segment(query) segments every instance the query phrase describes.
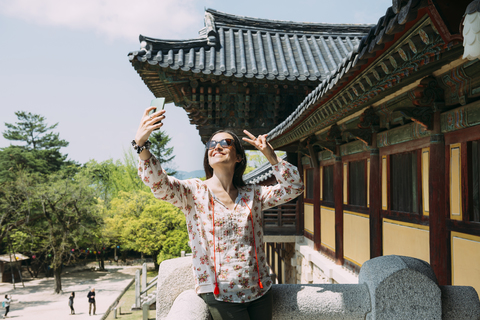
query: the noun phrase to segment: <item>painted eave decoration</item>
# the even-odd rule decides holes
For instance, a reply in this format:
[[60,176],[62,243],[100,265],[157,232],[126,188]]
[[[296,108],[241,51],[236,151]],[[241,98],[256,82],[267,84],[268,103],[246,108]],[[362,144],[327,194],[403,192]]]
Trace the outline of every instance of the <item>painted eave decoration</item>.
[[391,89],[426,65],[439,60],[441,54],[452,49],[458,40],[454,40],[446,43],[430,17],[429,10],[436,10],[429,1],[419,0],[393,1],[393,5],[387,9],[386,13],[361,41],[359,45],[339,67],[311,92],[290,116],[268,133],[269,140],[274,148],[279,148],[300,140],[334,124],[343,118],[371,104],[386,91]]

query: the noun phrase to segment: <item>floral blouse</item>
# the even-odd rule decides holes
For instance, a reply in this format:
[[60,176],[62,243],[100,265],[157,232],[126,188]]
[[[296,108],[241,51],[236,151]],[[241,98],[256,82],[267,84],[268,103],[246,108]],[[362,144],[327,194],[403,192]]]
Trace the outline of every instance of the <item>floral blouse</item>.
[[[167,201],[181,209],[185,214],[192,254],[193,269],[197,294],[214,292],[215,278],[215,270],[220,293],[214,297],[220,301],[242,303],[254,300],[266,293],[272,284],[266,263],[263,241],[263,234],[262,211],[289,201],[295,198],[303,192],[303,183],[296,167],[285,161],[281,161],[273,167],[273,172],[279,183],[273,186],[262,186],[250,185],[238,189],[238,196],[236,200],[234,209],[230,210],[217,199],[204,182],[198,179],[179,180],[167,175],[153,155],[149,160],[139,160],[138,174],[146,185],[150,187],[156,198]],[[216,210],[214,216],[215,231],[213,233],[212,209]],[[258,283],[258,274],[263,285],[262,290]],[[216,249],[215,256],[213,250],[214,245]],[[253,231],[251,218],[253,216]],[[257,272],[257,258],[259,268]],[[213,239],[215,234],[215,246]],[[257,257],[255,252],[255,242]]]

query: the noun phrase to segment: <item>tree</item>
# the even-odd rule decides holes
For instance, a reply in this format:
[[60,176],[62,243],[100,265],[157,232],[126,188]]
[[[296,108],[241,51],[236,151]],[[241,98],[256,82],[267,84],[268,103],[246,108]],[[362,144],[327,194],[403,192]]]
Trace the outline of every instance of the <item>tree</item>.
[[[35,175],[35,179],[29,178],[28,181],[33,181],[31,187],[32,191],[28,200],[14,201],[19,195],[8,197],[12,200],[8,203],[13,207],[18,201],[23,212],[35,212],[37,218],[29,223],[24,223],[16,227],[16,248],[25,249],[26,243],[19,240],[26,237],[20,237],[19,231],[28,235],[33,242],[27,245],[31,251],[36,253],[40,259],[41,255],[53,270],[55,279],[54,292],[59,294],[62,290],[61,279],[62,265],[76,258],[71,249],[78,248],[90,243],[99,228],[104,224],[98,212],[98,208],[94,190],[89,186],[90,182],[79,174],[73,177],[66,176],[62,171],[45,176]],[[22,186],[21,177],[14,182]],[[22,191],[19,186],[17,190]]]
[[137,190],[142,190],[149,191],[149,189],[138,177],[138,160],[135,154],[130,150],[125,152],[123,162],[119,161],[114,162],[110,159],[99,163],[94,160],[91,160],[85,164],[80,173],[92,181],[92,187],[96,190],[98,198],[103,200],[102,204],[105,208],[109,208],[111,200],[117,197],[120,191],[130,192]]
[[57,127],[58,123],[51,126],[48,126],[45,122],[45,117],[35,114],[29,112],[27,113],[23,111],[17,111],[15,114],[19,120],[16,125],[5,123],[5,125],[8,129],[2,134],[8,140],[25,142],[28,148],[32,150],[40,150],[57,149],[68,146],[68,142],[64,140],[60,140],[58,133],[49,132]]
[[37,190],[38,184],[42,179],[41,175],[34,173],[29,173],[24,170],[17,170],[15,180],[8,181],[0,184],[0,243],[8,236],[8,234],[17,229],[23,225],[27,225],[34,222],[42,217],[41,207],[37,201]]
[[150,152],[155,156],[164,167],[165,170],[168,174],[173,176],[177,173],[172,167],[168,165],[175,157],[173,154],[173,147],[166,147],[171,140],[171,139],[164,131],[160,130],[153,132],[150,136],[149,140],[150,140],[152,144],[150,148]]
[[109,218],[106,218],[107,230],[116,230],[118,235],[118,240],[122,247],[149,255],[153,255],[155,264],[157,264],[166,259],[179,256],[182,250],[189,252],[187,228],[184,215],[179,209],[167,202],[158,200],[148,191],[139,190],[132,192],[120,192],[118,198],[113,199],[111,203]]
[[23,168],[29,172],[36,172],[44,174],[55,172],[62,169],[68,169],[74,173],[77,165],[74,161],[67,160],[67,155],[60,152],[60,148],[68,146],[68,142],[60,139],[59,134],[50,131],[55,129],[58,123],[51,126],[47,125],[43,116],[22,111],[14,112],[19,120],[14,124],[5,123],[7,130],[3,132],[3,136],[8,140],[19,142],[23,142],[23,145],[11,145],[8,147],[0,149],[0,182],[11,180],[15,179],[15,173],[19,167]]

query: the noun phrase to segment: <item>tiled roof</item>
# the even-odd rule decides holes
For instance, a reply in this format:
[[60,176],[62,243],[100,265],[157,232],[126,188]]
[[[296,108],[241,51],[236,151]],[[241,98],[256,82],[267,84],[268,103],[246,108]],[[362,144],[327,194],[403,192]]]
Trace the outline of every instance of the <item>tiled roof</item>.
[[[313,109],[318,107],[318,102],[327,97],[340,85],[347,79],[371,58],[375,56],[376,51],[384,49],[386,43],[394,39],[395,34],[403,31],[406,23],[417,18],[418,11],[426,6],[427,2],[423,0],[411,0],[407,2],[401,1],[393,1],[394,5],[386,10],[386,14],[379,19],[378,23],[371,28],[366,36],[361,39],[359,46],[354,49],[338,66],[315,90],[311,92],[290,116],[268,133],[268,140],[271,141],[280,136],[309,115]],[[324,119],[337,110],[325,109],[322,114]]]
[[164,68],[179,69],[187,72],[251,78],[287,80],[307,80],[316,81],[325,79],[349,58],[358,46],[361,39],[372,25],[323,24],[319,23],[299,23],[287,21],[269,20],[238,16],[222,13],[208,8],[205,13],[205,26],[200,32],[200,38],[190,40],[163,40],[140,36],[141,50],[129,53],[129,60],[134,59]]
[[[268,179],[272,176],[273,176],[273,171],[272,166],[268,161],[267,163],[243,176],[243,179],[246,184],[257,184]],[[286,159],[286,155],[284,155],[280,157],[282,160]]]

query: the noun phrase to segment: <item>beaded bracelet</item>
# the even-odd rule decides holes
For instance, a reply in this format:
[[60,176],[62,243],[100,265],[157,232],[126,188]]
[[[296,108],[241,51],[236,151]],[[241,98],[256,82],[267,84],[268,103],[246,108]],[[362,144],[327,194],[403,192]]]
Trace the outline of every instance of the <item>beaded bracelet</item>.
[[149,150],[150,147],[152,143],[148,140],[147,140],[143,146],[138,146],[135,140],[132,140],[131,145],[132,143],[133,148],[136,150],[137,154],[140,154],[144,149]]

